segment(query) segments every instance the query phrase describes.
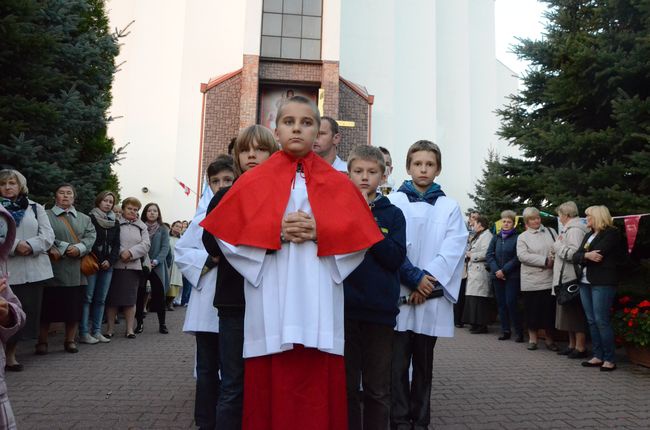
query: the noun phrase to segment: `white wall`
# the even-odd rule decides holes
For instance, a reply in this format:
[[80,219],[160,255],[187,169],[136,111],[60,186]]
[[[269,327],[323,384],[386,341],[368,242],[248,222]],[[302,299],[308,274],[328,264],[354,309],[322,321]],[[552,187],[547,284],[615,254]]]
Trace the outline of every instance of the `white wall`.
[[[212,77],[230,72],[241,67],[242,62],[245,3],[225,0],[194,0],[187,2],[172,0],[111,0],[107,3],[112,28],[121,28],[134,19],[130,34],[120,41],[123,45],[117,63],[127,60],[114,80],[111,116],[124,116],[110,124],[109,132],[119,147],[129,142],[125,159],[114,169],[119,176],[122,197],[135,196],[145,204],[151,200],[159,203],[165,220],[192,219],[196,201],[194,195],[186,196],[173,178],[177,177],[196,191],[199,153],[202,95],[199,90],[201,82],[206,82]],[[147,194],[141,193],[142,186],[150,189]]]

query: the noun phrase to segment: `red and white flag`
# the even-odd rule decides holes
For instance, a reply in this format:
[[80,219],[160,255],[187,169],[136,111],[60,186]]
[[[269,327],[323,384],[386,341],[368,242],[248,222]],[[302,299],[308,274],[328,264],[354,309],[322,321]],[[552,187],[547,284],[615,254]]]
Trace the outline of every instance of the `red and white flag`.
[[189,196],[191,189],[186,185],[182,182],[180,180],[176,179],[176,180],[183,189],[185,194],[185,195]]
[[633,215],[631,216],[624,216],[624,222],[626,231],[628,246],[628,252],[631,253],[634,247],[638,231],[639,221],[642,215]]

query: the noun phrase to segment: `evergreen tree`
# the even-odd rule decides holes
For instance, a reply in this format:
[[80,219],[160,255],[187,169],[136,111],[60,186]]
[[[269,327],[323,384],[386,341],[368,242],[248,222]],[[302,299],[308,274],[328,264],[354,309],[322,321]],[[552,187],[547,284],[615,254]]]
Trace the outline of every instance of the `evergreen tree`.
[[519,207],[533,205],[549,212],[565,200],[575,200],[581,208],[596,204],[606,204],[614,214],[630,214],[650,211],[650,102],[648,98],[650,70],[650,0],[544,0],[549,6],[545,36],[540,41],[522,40],[515,50],[519,57],[530,62],[532,67],[523,75],[524,90],[511,98],[511,104],[498,112],[502,119],[501,136],[521,149],[524,159],[505,158],[499,167],[501,180],[487,181],[488,195],[510,195]]
[[475,209],[481,214],[485,216],[491,221],[499,219],[501,211],[511,208],[515,197],[511,194],[498,192],[494,191],[501,188],[500,182],[504,182],[503,173],[503,168],[498,153],[493,149],[489,149],[487,158],[482,172],[483,176],[475,186],[475,192],[468,195],[475,203]]
[[3,42],[0,48],[0,143],[1,163],[21,171],[27,178],[32,198],[43,203],[51,201],[53,190],[59,182],[71,182],[78,188],[77,208],[89,210],[96,193],[105,187],[118,185],[111,171],[111,165],[115,160],[113,141],[107,137],[106,114],[111,102],[110,89],[115,68],[114,59],[118,52],[117,37],[110,34],[103,0],[4,0],[0,5],[0,32]]

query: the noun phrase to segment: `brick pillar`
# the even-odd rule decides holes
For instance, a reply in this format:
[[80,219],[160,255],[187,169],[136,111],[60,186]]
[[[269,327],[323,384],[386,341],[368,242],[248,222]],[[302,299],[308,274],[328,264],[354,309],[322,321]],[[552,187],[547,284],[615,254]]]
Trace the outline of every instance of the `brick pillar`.
[[339,62],[335,61],[324,61],[322,67],[321,86],[324,90],[325,94],[324,107],[324,114],[333,118],[338,119],[339,107]]
[[257,117],[258,98],[259,74],[259,56],[251,55],[243,55],[243,61],[241,91],[240,105],[239,126],[240,129],[256,123]]

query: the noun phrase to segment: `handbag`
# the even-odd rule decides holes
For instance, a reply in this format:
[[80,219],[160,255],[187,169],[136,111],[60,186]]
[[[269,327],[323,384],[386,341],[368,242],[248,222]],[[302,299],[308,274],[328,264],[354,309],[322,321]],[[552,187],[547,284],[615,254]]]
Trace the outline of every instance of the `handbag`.
[[563,306],[568,304],[574,301],[579,296],[580,286],[577,279],[567,282],[562,282],[565,264],[566,264],[566,257],[569,251],[567,250],[563,259],[562,265],[561,267],[559,280],[560,284],[554,287],[556,295],[556,299],[558,304]]
[[[97,256],[91,251],[80,259],[80,272],[86,276],[90,276],[96,273],[99,269],[99,264]],[[66,216],[59,217],[66,225],[76,243],[80,243],[80,242],[74,231],[72,227],[65,217]]]

